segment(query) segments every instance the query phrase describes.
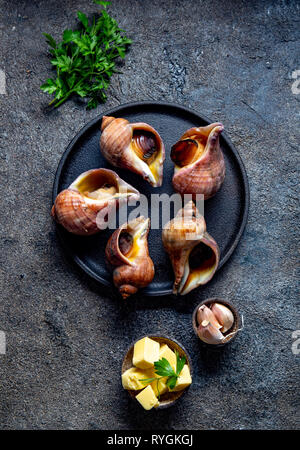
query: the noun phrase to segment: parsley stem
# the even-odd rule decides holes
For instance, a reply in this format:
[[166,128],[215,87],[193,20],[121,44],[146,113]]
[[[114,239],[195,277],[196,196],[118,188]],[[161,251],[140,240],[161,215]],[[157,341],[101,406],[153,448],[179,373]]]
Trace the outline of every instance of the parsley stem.
[[60,100],[60,101],[53,106],[56,108],[66,101],[71,94],[72,94],[73,90],[71,90],[61,99]]
[[52,99],[52,101],[47,105],[50,106],[55,102],[56,98]]
[[[90,74],[90,73],[85,74],[87,75],[82,76],[82,77],[78,83],[70,90],[63,96],[63,98],[58,101],[59,102],[54,105],[55,108],[59,106],[66,101],[71,94],[76,91],[77,87],[82,83],[83,79],[87,78]],[[51,101],[50,105],[52,103]]]

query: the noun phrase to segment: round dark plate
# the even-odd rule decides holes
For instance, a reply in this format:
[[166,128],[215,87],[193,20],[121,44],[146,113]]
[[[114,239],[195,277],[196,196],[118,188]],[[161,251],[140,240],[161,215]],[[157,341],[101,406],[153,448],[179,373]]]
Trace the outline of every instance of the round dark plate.
[[[166,159],[164,165],[164,176],[163,185],[159,188],[153,188],[139,176],[128,171],[112,167],[103,157],[99,149],[100,129],[102,116],[97,117],[86,125],[74,138],[68,146],[61,159],[56,173],[53,190],[53,202],[60,191],[66,188],[83,172],[93,168],[110,168],[114,170],[125,180],[149,198],[152,193],[173,195],[172,182],[174,165],[169,156],[171,147],[189,127],[206,125],[213,122],[201,115],[180,105],[156,102],[140,102],[122,105],[105,112],[104,114],[127,119],[131,122],[146,122],[155,128],[162,137],[166,150]],[[216,195],[205,202],[205,217],[208,231],[218,243],[221,253],[219,268],[221,268],[229,258],[238,244],[246,224],[249,204],[249,189],[246,172],[239,154],[224,132],[221,137],[221,146],[224,154],[226,167],[226,176],[222,187]],[[88,274],[96,280],[106,285],[112,285],[112,277],[105,264],[104,253],[105,247],[112,230],[105,230],[93,236],[85,237],[73,235],[58,225],[58,233],[64,247],[75,262]],[[150,230],[149,237],[149,251],[154,262],[156,271],[154,281],[142,292],[147,295],[166,295],[171,294],[174,277],[169,259],[163,248],[161,237],[161,230]]]

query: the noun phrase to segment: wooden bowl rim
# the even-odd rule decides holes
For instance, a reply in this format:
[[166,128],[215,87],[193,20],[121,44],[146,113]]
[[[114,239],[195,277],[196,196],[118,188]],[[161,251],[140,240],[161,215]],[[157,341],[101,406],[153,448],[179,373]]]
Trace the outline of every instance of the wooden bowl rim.
[[[134,344],[140,340],[146,337],[155,340],[161,344],[161,340],[168,342],[162,342],[168,344],[173,351],[174,349],[174,344],[178,347],[180,351],[180,355],[186,357],[186,363],[188,364],[191,376],[193,378],[193,373],[192,362],[190,356],[185,348],[176,339],[161,335],[152,335],[148,334],[150,335],[145,335],[138,338],[126,349],[125,355],[122,362],[121,373],[122,375],[129,367],[125,367],[129,357],[129,353],[133,351]],[[162,400],[160,404],[157,408],[152,409],[157,410],[165,409],[175,404],[189,388],[189,386],[181,391],[177,391],[172,393],[165,393],[171,396],[172,399]],[[135,397],[140,391],[127,390],[130,397],[135,401]]]

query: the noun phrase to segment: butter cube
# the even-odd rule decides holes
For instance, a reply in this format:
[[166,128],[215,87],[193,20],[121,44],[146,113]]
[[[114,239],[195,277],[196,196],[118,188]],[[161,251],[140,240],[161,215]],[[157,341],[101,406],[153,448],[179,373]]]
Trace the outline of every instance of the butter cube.
[[146,369],[154,367],[154,362],[159,360],[159,351],[160,347],[159,343],[147,337],[146,337],[135,343],[134,348],[133,361],[133,365],[137,367],[142,369]]
[[177,365],[176,357],[175,353],[168,347],[169,346],[165,344],[160,347],[159,355],[159,359],[166,358],[175,372],[176,372],[176,363]]
[[184,389],[189,386],[192,382],[192,378],[191,377],[189,368],[187,364],[186,363],[182,370],[179,377],[178,378],[175,386],[173,390],[169,389],[171,392],[175,391],[179,391]]
[[149,385],[141,391],[136,397],[136,398],[141,405],[142,405],[145,410],[149,410],[159,405],[159,402],[151,386],[152,385]]
[[144,388],[145,384],[138,380],[150,378],[152,377],[152,373],[147,372],[142,370],[135,367],[132,367],[124,372],[122,375],[122,384],[124,389],[133,390],[139,390]]

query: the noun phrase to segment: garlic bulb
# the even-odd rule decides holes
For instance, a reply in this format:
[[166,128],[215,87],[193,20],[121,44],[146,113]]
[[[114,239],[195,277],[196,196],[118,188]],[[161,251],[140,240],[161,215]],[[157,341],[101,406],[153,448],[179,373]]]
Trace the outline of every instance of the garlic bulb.
[[224,333],[228,331],[233,325],[234,321],[234,317],[232,312],[229,308],[222,304],[218,303],[214,303],[211,308],[211,310],[214,316],[217,320],[222,326],[221,331]]
[[208,303],[208,306],[204,304],[200,306],[195,314],[195,330],[202,341],[208,344],[217,345],[223,344],[232,338],[239,330],[234,330],[230,333],[226,333],[234,327],[235,319],[232,310],[223,304],[219,303]]

